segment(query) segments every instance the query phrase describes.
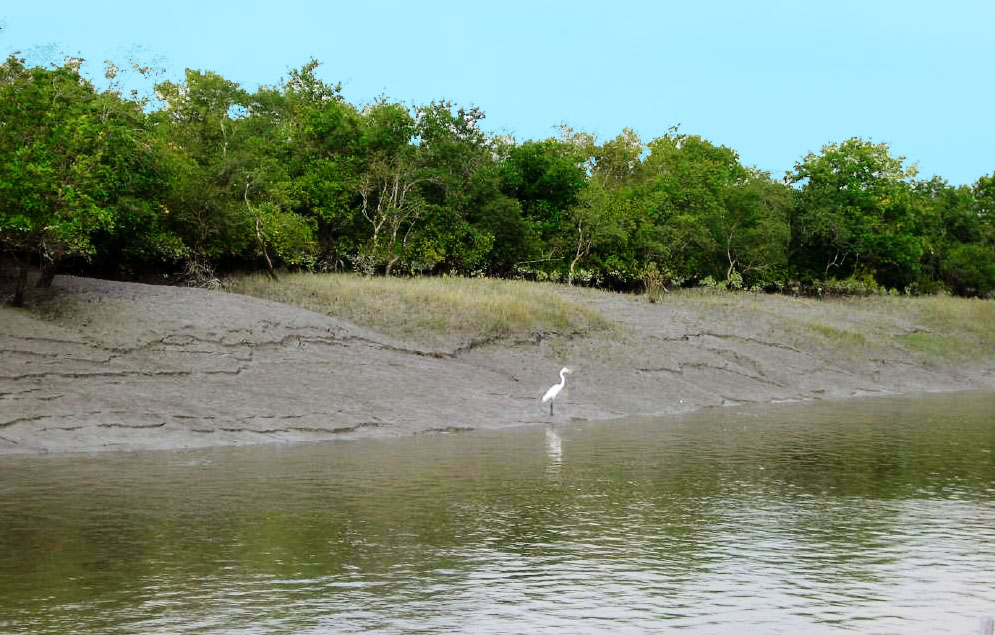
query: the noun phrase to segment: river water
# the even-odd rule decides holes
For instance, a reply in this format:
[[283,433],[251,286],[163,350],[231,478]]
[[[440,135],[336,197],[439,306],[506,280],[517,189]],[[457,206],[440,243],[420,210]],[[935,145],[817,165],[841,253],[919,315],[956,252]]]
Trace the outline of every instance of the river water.
[[175,452],[0,458],[0,633],[326,633],[376,632],[393,633],[653,633],[674,629],[705,633],[976,633],[982,616],[995,616],[995,394],[964,394],[722,409],[687,416],[351,442]]

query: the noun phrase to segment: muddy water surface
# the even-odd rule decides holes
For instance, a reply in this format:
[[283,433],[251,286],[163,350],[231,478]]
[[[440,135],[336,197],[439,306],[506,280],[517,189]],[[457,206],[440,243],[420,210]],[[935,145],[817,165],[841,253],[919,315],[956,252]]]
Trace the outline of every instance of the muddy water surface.
[[995,394],[964,394],[716,410],[691,416],[397,439],[201,451],[0,458],[0,633],[174,633],[299,632],[651,633],[680,628],[700,633],[973,633],[995,604]]

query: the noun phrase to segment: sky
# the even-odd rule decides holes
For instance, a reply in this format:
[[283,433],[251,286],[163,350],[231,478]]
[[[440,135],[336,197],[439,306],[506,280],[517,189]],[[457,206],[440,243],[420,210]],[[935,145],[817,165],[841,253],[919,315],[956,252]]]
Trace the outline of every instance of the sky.
[[995,170],[995,3],[990,0],[723,0],[671,1],[505,0],[498,2],[355,0],[349,2],[173,0],[167,2],[38,0],[0,5],[0,55],[19,51],[31,62],[59,61],[66,55],[85,57],[91,74],[102,76],[102,60],[152,62],[165,68],[164,79],[181,80],[185,68],[214,71],[248,89],[275,84],[313,57],[321,63],[317,76],[329,83],[342,82],[345,99],[360,106],[382,95],[412,105],[443,99],[484,110],[486,131],[514,136],[518,141],[556,136],[561,123],[605,141],[632,127],[646,143],[674,126],[738,151],[741,161],[781,177],[808,153],[855,136],[889,144],[892,154],[918,164],[920,179],[939,175],[955,185],[970,184]]

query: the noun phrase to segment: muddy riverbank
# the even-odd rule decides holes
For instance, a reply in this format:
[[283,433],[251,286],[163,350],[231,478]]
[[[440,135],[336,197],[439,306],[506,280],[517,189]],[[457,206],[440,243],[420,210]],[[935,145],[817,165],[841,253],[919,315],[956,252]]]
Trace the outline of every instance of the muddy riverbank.
[[[587,334],[543,332],[479,341],[458,339],[432,346],[396,339],[328,315],[232,293],[59,276],[50,292],[35,297],[27,309],[0,308],[0,454],[205,447],[214,445],[314,441],[375,436],[396,436],[542,423],[551,420],[537,400],[564,364],[576,369],[552,420],[613,418],[639,414],[672,414],[727,405],[987,388],[995,388],[995,353],[975,350],[968,334],[937,333],[935,325],[903,310],[875,310],[875,305],[744,294],[720,300],[674,296],[652,305],[645,298],[550,285],[550,290],[597,311],[615,326],[611,330]],[[945,341],[965,341],[965,350],[953,356],[929,348]]]

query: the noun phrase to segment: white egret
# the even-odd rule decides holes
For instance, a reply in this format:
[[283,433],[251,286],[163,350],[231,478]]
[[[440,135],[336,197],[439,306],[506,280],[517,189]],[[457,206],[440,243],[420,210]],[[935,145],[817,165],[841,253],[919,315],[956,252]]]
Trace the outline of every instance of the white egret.
[[563,367],[560,372],[560,382],[550,387],[543,396],[541,401],[544,405],[548,401],[550,405],[550,416],[553,416],[553,403],[555,399],[563,389],[566,383],[566,379],[565,375],[572,372],[569,368]]

